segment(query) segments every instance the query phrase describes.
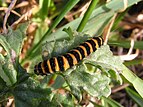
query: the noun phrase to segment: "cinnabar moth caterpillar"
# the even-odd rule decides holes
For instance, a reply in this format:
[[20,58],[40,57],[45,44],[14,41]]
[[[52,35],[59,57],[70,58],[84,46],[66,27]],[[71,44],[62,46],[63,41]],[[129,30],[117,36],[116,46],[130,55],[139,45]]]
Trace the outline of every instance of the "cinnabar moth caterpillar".
[[103,39],[100,37],[94,37],[81,44],[77,47],[73,49],[65,54],[61,56],[55,57],[53,57],[47,60],[45,60],[42,62],[41,62],[37,65],[35,65],[34,70],[34,72],[38,75],[45,75],[55,73],[57,71],[64,71],[68,69],[69,68],[70,68],[75,65],[80,61],[91,53],[93,52],[102,45],[103,45]]

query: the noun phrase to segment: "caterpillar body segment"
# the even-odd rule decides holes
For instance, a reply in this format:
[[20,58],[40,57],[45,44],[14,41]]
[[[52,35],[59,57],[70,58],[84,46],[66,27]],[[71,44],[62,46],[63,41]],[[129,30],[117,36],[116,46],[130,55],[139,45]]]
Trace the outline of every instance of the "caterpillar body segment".
[[102,45],[103,45],[103,39],[100,37],[94,37],[81,44],[77,47],[73,49],[65,54],[61,56],[53,57],[47,60],[45,60],[42,62],[41,62],[37,65],[35,65],[34,70],[34,72],[38,75],[44,75],[51,74],[57,72],[64,71],[79,63],[82,59],[89,55]]

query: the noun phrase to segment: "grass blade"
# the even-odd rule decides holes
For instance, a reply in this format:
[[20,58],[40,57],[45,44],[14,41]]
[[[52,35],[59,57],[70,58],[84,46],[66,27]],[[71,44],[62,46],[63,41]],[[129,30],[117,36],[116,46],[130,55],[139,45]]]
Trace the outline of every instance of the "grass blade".
[[106,103],[110,105],[110,107],[123,107],[123,106],[119,104],[119,103],[114,100],[110,98],[103,97],[103,99]]
[[138,77],[131,71],[125,66],[123,66],[123,68],[122,75],[131,83],[132,83],[137,92],[139,93],[142,98],[143,98],[143,89],[142,91],[143,87],[143,80],[142,80]]
[[143,104],[143,98],[141,98],[141,96],[133,90],[129,88],[126,88],[126,91],[131,98],[141,107]]
[[38,44],[33,47],[33,51],[37,48],[38,48],[41,43],[45,38],[45,37],[51,33],[52,31],[59,23],[64,17],[66,13],[70,11],[79,1],[80,0],[70,0],[66,5],[61,12],[61,13],[56,19],[49,29],[44,35],[41,39],[38,43],[36,43]]
[[77,29],[78,32],[81,32],[85,26],[91,14],[99,0],[92,0],[89,7],[84,16],[80,24]]

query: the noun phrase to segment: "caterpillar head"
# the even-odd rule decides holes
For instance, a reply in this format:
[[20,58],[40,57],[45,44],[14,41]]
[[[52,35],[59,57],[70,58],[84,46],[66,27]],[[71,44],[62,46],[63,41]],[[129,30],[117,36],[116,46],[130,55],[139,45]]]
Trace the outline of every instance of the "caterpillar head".
[[38,69],[38,65],[35,65],[34,69],[34,73],[38,75],[40,74],[39,70]]

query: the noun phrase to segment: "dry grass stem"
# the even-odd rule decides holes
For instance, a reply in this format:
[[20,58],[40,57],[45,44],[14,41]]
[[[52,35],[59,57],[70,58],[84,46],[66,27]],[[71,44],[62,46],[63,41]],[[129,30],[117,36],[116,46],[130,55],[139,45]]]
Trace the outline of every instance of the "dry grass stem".
[[9,17],[11,11],[15,5],[17,1],[18,0],[12,0],[12,1],[9,6],[5,16],[4,18],[3,27],[4,33],[8,32],[7,31],[6,25],[8,17]]

